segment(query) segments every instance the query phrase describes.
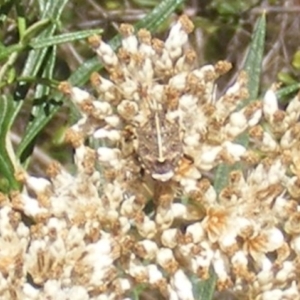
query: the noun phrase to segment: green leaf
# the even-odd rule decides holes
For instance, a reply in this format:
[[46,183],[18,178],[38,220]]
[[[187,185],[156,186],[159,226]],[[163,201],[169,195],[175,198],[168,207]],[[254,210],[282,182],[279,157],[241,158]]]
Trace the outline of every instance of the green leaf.
[[48,0],[38,0],[39,10],[41,12],[46,11],[46,7],[47,7]]
[[215,289],[217,278],[216,274],[214,273],[212,269],[211,268],[209,273],[210,275],[209,279],[202,281],[201,281],[197,278],[193,277],[192,280],[194,291],[195,298],[201,300],[209,300],[213,299]]
[[224,187],[228,184],[228,176],[229,174],[232,170],[232,166],[230,166],[227,164],[220,164],[222,165],[218,166],[215,174],[214,181],[214,188],[217,194],[219,195],[219,194]]
[[283,71],[282,71],[277,74],[277,79],[282,83],[285,85],[291,85],[296,83],[297,81],[293,76],[291,73]]
[[[252,39],[246,58],[245,62],[244,69],[247,73],[248,77],[248,84],[249,98],[244,101],[238,108],[238,110],[242,108],[258,97],[258,95],[260,84],[261,68],[263,56],[264,49],[264,45],[266,29],[266,18],[264,13],[258,20],[256,24]],[[219,193],[228,183],[229,173],[233,170],[242,168],[240,164],[236,164],[231,166],[224,164],[222,164],[217,167],[216,171],[215,176],[214,186]],[[245,146],[247,146],[248,142],[248,134],[243,132],[235,141],[235,142]]]
[[[47,54],[49,54],[49,48],[46,47],[41,49],[35,49],[30,51],[25,64],[21,77],[37,76],[37,75],[41,70],[44,64],[47,63]],[[42,15],[42,18],[51,19],[57,21],[60,17],[63,10],[68,0],[55,0],[49,2],[45,6],[43,11],[41,11]],[[28,86],[24,83],[21,82],[18,86],[16,93],[17,94],[16,99],[19,98],[20,100],[16,101],[15,108],[16,114],[20,109],[22,105],[23,100],[28,90]],[[28,129],[26,128],[23,138],[18,147],[17,151],[18,157],[22,156],[22,152],[27,148],[34,139],[39,131],[34,130],[35,135],[33,139],[33,134],[31,134],[31,139],[28,139],[27,133]],[[58,22],[54,22],[46,28],[43,32],[38,35],[40,39],[47,38],[53,35],[56,29]],[[35,121],[39,124],[41,122]],[[44,3],[41,0],[40,3]],[[32,123],[29,124],[32,126]],[[42,126],[40,130],[43,128]]]
[[0,55],[0,61],[1,61],[8,58],[11,54],[15,52],[19,52],[24,49],[24,45],[20,44],[14,44],[9,46],[1,48]]
[[42,1],[38,1],[44,3],[44,7],[40,6],[41,8],[40,12],[41,14],[41,19],[49,18],[56,21],[59,21],[63,10],[68,1],[69,0],[56,0],[48,1],[50,0],[46,0]]
[[96,29],[92,30],[87,30],[76,32],[62,34],[44,38],[38,38],[31,42],[30,41],[30,46],[34,49],[38,49],[55,45],[63,43],[70,42],[77,40],[84,39],[94,34],[98,34],[102,32],[102,29]]
[[[31,133],[31,135],[25,134],[18,148],[17,154],[20,158],[21,162],[23,162],[28,158],[32,151],[34,146],[34,142],[36,137],[40,131],[35,126],[37,120],[42,120],[47,119],[49,113],[53,108],[60,107],[62,103],[58,103],[54,100],[49,98],[50,87],[39,84],[36,89],[34,96],[34,105],[31,112],[32,120],[27,124],[26,131]],[[43,70],[42,76],[46,78],[52,78],[56,59],[56,47],[53,47],[44,67],[44,72]]]
[[248,9],[251,4],[251,1],[229,0],[231,1],[216,0],[214,1],[212,1],[211,7],[216,9],[220,15],[236,15],[242,12],[243,11]]
[[292,65],[295,69],[299,70],[300,68],[300,50],[298,50],[294,55],[292,61]]
[[[248,81],[247,86],[249,94],[249,98],[244,101],[241,106],[237,108],[240,109],[244,107],[257,98],[258,96],[260,85],[260,81],[262,69],[262,64],[264,49],[265,38],[266,32],[266,17],[264,12],[258,20],[255,27],[252,39],[246,58],[245,62],[244,69],[247,73],[248,77]],[[234,141],[244,146],[247,146],[249,139],[247,133],[243,133]]]
[[154,8],[151,13],[150,12],[147,16],[137,23],[135,27],[136,29],[145,28],[152,32],[158,28],[175,10],[177,8],[186,1],[182,0],[164,0],[166,1],[161,1],[159,5]]
[[27,28],[22,37],[22,39],[21,41],[23,45],[27,45],[30,41],[31,39],[37,35],[48,26],[51,22],[51,20],[47,18],[38,21],[28,28]]
[[26,24],[25,11],[22,3],[20,2],[22,1],[16,1],[15,3],[15,7],[17,15],[17,21],[19,36],[21,40],[23,36],[26,29]]
[[2,48],[0,52],[0,61],[9,57],[12,53],[16,52],[20,52],[25,49],[28,45],[27,45],[32,37],[34,36],[44,29],[49,25],[50,21],[49,19],[44,19],[34,24],[26,30],[22,38],[21,42]]
[[[59,109],[64,98],[62,95],[57,96],[57,94],[53,96],[53,105],[49,107],[46,115],[37,116],[35,119],[26,130],[23,138],[19,146],[17,154],[22,156],[22,152],[30,145],[37,135],[46,125],[53,117]],[[143,27],[153,32],[166,18],[170,16],[173,11],[180,5],[185,1],[183,0],[165,0],[160,3],[154,10],[141,21],[136,24],[136,28],[140,28]],[[96,56],[83,64],[72,74],[68,80],[72,84],[78,86],[85,84],[89,80],[91,73],[101,70],[101,65]],[[120,46],[120,36],[118,35],[110,41],[110,43],[114,49]]]
[[[11,161],[13,158],[13,154],[10,148],[9,139],[7,136],[11,127],[14,114],[14,110],[13,99],[11,96],[2,95],[0,98],[1,109],[0,110],[0,174],[3,180],[3,177],[8,184],[8,189],[18,189],[18,184],[14,177],[15,170],[13,162]],[[0,188],[1,190],[1,185]]]
[[244,69],[247,73],[248,77],[248,84],[249,98],[243,103],[242,107],[246,106],[250,102],[258,97],[258,95],[260,84],[261,71],[264,49],[265,38],[266,32],[266,18],[265,13],[258,19],[255,27],[254,32],[252,39],[246,58],[245,62]]
[[290,85],[290,86],[279,89],[276,93],[276,95],[279,99],[283,99],[282,98],[296,92],[300,89],[300,83],[295,83],[297,84]]
[[76,71],[72,73],[68,80],[72,84],[78,86],[80,86],[84,84],[89,80],[90,76],[93,72],[97,72],[102,67],[100,63],[99,64],[99,59],[96,57],[93,58],[88,60],[81,65]]
[[157,6],[158,1],[156,0],[133,0],[134,3],[140,7],[147,8],[153,8],[156,4]]

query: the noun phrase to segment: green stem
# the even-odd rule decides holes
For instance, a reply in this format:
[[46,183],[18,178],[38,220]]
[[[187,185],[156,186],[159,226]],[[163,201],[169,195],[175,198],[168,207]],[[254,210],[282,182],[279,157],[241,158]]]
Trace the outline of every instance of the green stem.
[[4,78],[5,74],[8,70],[15,62],[18,56],[18,52],[13,52],[9,57],[6,63],[4,64],[0,70],[0,84],[1,84]]
[[23,40],[22,39],[26,30],[26,20],[24,10],[23,8],[17,0],[16,4],[16,8],[17,14],[18,15],[17,20],[19,35],[19,40]]

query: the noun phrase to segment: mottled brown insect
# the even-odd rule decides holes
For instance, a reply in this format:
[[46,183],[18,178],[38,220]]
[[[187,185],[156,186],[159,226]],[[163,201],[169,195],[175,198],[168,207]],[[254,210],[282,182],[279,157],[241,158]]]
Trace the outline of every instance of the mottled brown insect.
[[156,180],[165,182],[169,180],[173,177],[175,169],[182,154],[182,146],[180,136],[178,120],[177,119],[171,122],[166,119],[163,111],[158,110],[150,113],[149,118],[145,124],[137,130],[138,146],[137,152],[141,161],[143,164],[146,171],[150,173],[152,177]]

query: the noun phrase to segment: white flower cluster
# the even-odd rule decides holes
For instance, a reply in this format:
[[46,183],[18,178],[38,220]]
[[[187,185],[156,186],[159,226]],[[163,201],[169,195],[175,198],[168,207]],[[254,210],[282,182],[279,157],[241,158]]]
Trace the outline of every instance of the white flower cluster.
[[[222,162],[235,162],[248,159],[246,148],[233,142],[236,137],[247,129],[256,125],[260,120],[262,113],[260,101],[255,103],[235,113],[236,108],[248,95],[246,87],[246,74],[241,74],[236,83],[219,99],[215,99],[215,80],[230,69],[231,65],[226,62],[219,62],[215,66],[209,65],[200,68],[196,68],[196,56],[193,50],[186,47],[188,33],[192,31],[193,25],[186,16],[182,16],[172,28],[165,42],[151,37],[149,31],[141,30],[135,36],[133,26],[123,25],[120,29],[123,36],[122,45],[117,54],[97,36],[90,37],[90,42],[110,75],[110,80],[94,73],[90,79],[99,96],[95,97],[83,90],[71,86],[65,82],[60,85],[61,91],[68,95],[82,113],[82,119],[71,128],[70,139],[74,146],[78,143],[78,138],[73,137],[79,133],[82,137],[91,136],[102,141],[106,146],[98,149],[99,159],[107,164],[107,169],[112,167],[118,170],[124,170],[125,166],[135,165],[134,170],[138,173],[141,165],[155,179],[163,182],[171,179],[177,182],[186,194],[197,189],[197,183],[203,171],[209,171]],[[136,155],[142,163],[136,163]],[[134,172],[127,172],[135,178]]]
[[[209,278],[211,269],[217,275],[217,290],[230,292],[240,298],[261,300],[276,299],[299,299],[300,233],[300,168],[299,125],[300,103],[298,95],[292,100],[285,111],[279,110],[274,86],[269,90],[262,101],[252,102],[242,109],[238,109],[248,95],[246,87],[246,75],[241,73],[236,83],[219,99],[215,98],[215,80],[230,69],[230,63],[224,62],[197,68],[195,52],[187,47],[188,36],[194,25],[183,15],[172,28],[165,42],[155,39],[144,28],[135,35],[132,25],[121,25],[122,47],[116,53],[98,37],[91,37],[90,43],[101,59],[109,78],[93,73],[91,80],[97,97],[64,81],[59,88],[77,105],[82,117],[67,133],[66,139],[75,149],[74,162],[77,170],[73,176],[56,163],[51,164],[47,171],[48,179],[34,178],[23,172],[18,177],[24,184],[24,190],[7,196],[0,195],[0,299],[42,300],[47,299],[101,300],[131,299],[135,291],[140,290],[141,297],[157,299],[188,300],[198,299],[193,293],[191,275],[202,281]],[[218,195],[211,181],[203,176],[209,171],[214,180],[214,168],[222,163],[232,164],[240,161],[244,169],[231,171],[227,185]],[[237,136],[248,131],[249,143],[247,148],[234,142]],[[86,138],[93,138],[98,146],[94,149],[85,145]]]

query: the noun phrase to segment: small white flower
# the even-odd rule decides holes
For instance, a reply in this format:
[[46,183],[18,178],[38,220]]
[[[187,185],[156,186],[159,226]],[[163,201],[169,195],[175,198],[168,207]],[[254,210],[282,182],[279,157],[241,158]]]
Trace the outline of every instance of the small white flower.
[[[237,81],[230,87],[229,87],[225,93],[226,96],[230,95],[234,95],[240,92],[241,86],[241,82]],[[221,97],[220,101],[224,102],[222,101],[225,101],[223,99],[225,98]]]
[[229,120],[231,125],[235,127],[242,128],[243,130],[245,129],[247,125],[247,121],[245,115],[243,113],[239,112],[235,112],[230,115],[230,119]]
[[188,94],[185,94],[181,96],[179,100],[179,106],[182,110],[187,112],[187,111],[195,113],[195,111],[194,111],[196,107],[197,101],[198,101],[196,97],[192,95]]
[[83,241],[84,236],[84,232],[81,228],[80,230],[76,225],[73,225],[69,230],[67,235],[66,238],[66,244],[67,244],[69,248],[73,248],[75,246],[82,245],[86,246],[85,245]]
[[139,71],[138,69],[137,75],[136,73],[138,79],[142,82],[150,84],[152,82],[154,75],[154,71],[152,65],[152,61],[148,58],[146,58],[141,69]]
[[[154,68],[158,70],[169,70],[171,69],[173,64],[171,58],[169,54],[169,52],[164,49],[161,56],[156,60],[154,62]],[[160,71],[156,72],[159,73],[159,72]]]
[[205,78],[205,75],[208,73],[214,73],[215,71],[214,66],[212,65],[205,65],[200,68],[193,70],[191,73],[197,77],[198,77],[199,81],[202,82],[200,81],[204,82]]
[[[135,212],[134,208],[134,204],[135,198],[136,197],[133,196],[129,197],[123,201],[120,210],[120,212],[122,215],[130,217]],[[109,196],[109,193],[108,194]],[[122,197],[122,194],[121,195]]]
[[263,292],[261,296],[261,300],[271,300],[269,299],[276,300],[281,300],[284,298],[282,297],[283,291],[280,289],[273,289],[275,290],[271,290]]
[[263,100],[263,111],[265,115],[267,118],[271,118],[278,109],[278,103],[276,95],[273,89],[269,89],[266,93]]
[[120,117],[116,115],[112,115],[105,117],[105,119],[104,119],[106,123],[110,126],[114,128],[118,128],[120,126],[121,122]]
[[72,87],[71,90],[71,98],[74,103],[75,104],[77,105],[81,103],[85,100],[90,99],[91,96],[90,95],[88,92],[82,89],[76,87]]
[[241,232],[250,228],[254,228],[254,225],[252,220],[244,217],[245,216],[239,216],[235,219],[236,225],[237,234],[240,234]]
[[66,224],[65,220],[61,220],[57,218],[56,218],[53,217],[48,220],[47,227],[50,229],[54,229],[58,232],[60,232],[66,228]]
[[172,288],[169,284],[168,286],[169,300],[179,300],[179,298],[175,290],[173,289]]
[[126,78],[126,80],[122,83],[119,86],[119,87],[122,91],[123,97],[126,99],[131,99],[138,102],[139,98],[136,94],[138,87],[138,82],[134,80],[132,80],[128,78]]
[[122,47],[127,51],[131,53],[136,53],[138,49],[138,41],[135,35],[128,35],[127,37],[123,37],[122,40]]
[[227,135],[230,136],[235,137],[237,136],[244,131],[247,127],[247,120],[243,113],[239,111],[239,112],[232,113],[230,116],[229,123],[225,126],[224,130]]
[[149,278],[149,282],[150,284],[154,284],[158,282],[162,279],[164,278],[162,272],[158,269],[157,265],[153,264],[151,264],[147,266],[147,269]]
[[99,161],[104,162],[109,162],[113,161],[118,160],[118,157],[120,157],[120,150],[116,148],[114,149],[109,148],[105,147],[100,147],[97,149],[98,157]]
[[297,255],[300,255],[300,235],[293,237],[290,243],[292,249],[294,250]]
[[89,300],[90,298],[89,293],[88,295],[88,291],[85,287],[79,286],[74,286],[65,292],[67,298],[74,300]]
[[175,290],[179,300],[192,300],[194,299],[192,285],[190,281],[183,271],[180,268],[179,270],[175,272],[175,273],[171,278],[171,282],[170,280],[171,285],[174,289]]
[[26,179],[26,183],[30,189],[34,190],[36,193],[43,192],[51,186],[51,183],[46,179],[41,177],[37,178],[39,177],[28,176]]
[[271,274],[270,270],[272,269],[273,264],[271,260],[264,254],[260,253],[261,254],[258,254],[254,257],[255,261],[257,264],[261,269],[262,270],[261,273],[264,278],[266,278],[269,271]]
[[172,213],[173,211],[173,216],[176,218],[181,218],[185,219],[187,214],[187,206],[181,203],[173,203],[171,207]]
[[97,116],[103,118],[103,119],[107,116],[112,114],[112,109],[111,105],[107,102],[93,101],[93,104],[95,108],[95,112]]
[[168,248],[160,248],[157,253],[157,255],[156,260],[159,265],[162,266],[166,265],[168,262],[173,261],[175,260],[172,250]]
[[278,271],[275,278],[278,282],[283,283],[287,281],[288,279],[293,277],[294,275],[295,270],[295,266],[293,262],[291,261],[284,261],[281,270]]
[[42,214],[47,213],[47,209],[44,208],[40,206],[37,200],[26,195],[22,194],[22,200],[24,207],[24,213],[29,216],[34,217],[40,214]]
[[144,221],[142,224],[138,224],[137,227],[139,234],[143,237],[149,239],[153,238],[157,232],[156,223],[148,217],[144,217]]
[[291,128],[284,133],[280,140],[280,146],[284,149],[291,149],[297,142],[297,140],[293,137],[292,130]]
[[45,283],[44,288],[45,294],[48,296],[62,299],[63,295],[63,291],[62,291],[60,282],[59,282],[56,280],[49,280]]
[[244,251],[238,250],[240,251],[238,251],[233,255],[231,259],[231,263],[234,265],[237,265],[245,267],[248,265],[248,258]]
[[131,284],[130,280],[129,280],[126,278],[117,278],[115,282],[113,283],[116,284],[117,284],[118,288],[121,289],[122,292],[125,292],[131,289],[132,284]]
[[288,288],[283,291],[283,295],[284,299],[292,300],[295,299],[299,298],[299,290],[297,284],[299,283],[295,280],[290,284],[289,288]]
[[172,248],[171,249],[176,247],[178,243],[177,240],[177,232],[178,232],[176,228],[170,228],[172,229],[168,229],[164,230],[161,236],[161,241],[163,246],[170,248]]
[[262,110],[260,109],[258,110],[257,110],[247,122],[249,127],[252,127],[258,124],[262,117]]
[[230,155],[233,156],[236,161],[240,160],[241,157],[246,153],[247,149],[243,146],[239,144],[235,144],[231,142],[227,141],[223,143],[223,145]]
[[203,147],[202,154],[200,155],[195,163],[197,165],[202,169],[206,170],[210,170],[213,166],[219,153],[221,152],[222,148],[221,146],[209,147],[211,146],[205,146],[207,147]]
[[271,252],[276,250],[282,246],[284,242],[284,238],[283,234],[280,229],[273,227],[275,228],[271,228],[265,231],[267,235],[268,239],[268,251]]
[[196,133],[192,133],[184,137],[184,144],[189,147],[197,147],[199,145],[200,135],[201,134],[194,132]]
[[101,40],[99,46],[95,50],[97,54],[105,64],[110,66],[114,66],[118,65],[118,60],[117,56],[113,50],[110,45],[107,44],[102,41]]
[[113,88],[114,86],[115,88],[115,84],[111,81],[102,76],[97,74],[97,76],[99,76],[100,81],[100,85],[98,87],[101,92],[106,92]]
[[117,109],[119,114],[124,118],[129,120],[133,118],[134,115],[136,115],[139,109],[139,108],[136,102],[127,100],[124,100],[118,105]]
[[170,79],[168,84],[169,84],[170,87],[173,87],[177,89],[178,90],[182,90],[184,89],[186,85],[186,81],[187,73],[182,72],[178,74],[177,74]]
[[29,297],[25,299],[32,300],[37,300],[40,294],[40,290],[35,288],[30,284],[29,283],[25,283],[23,286],[23,292],[26,297]]
[[160,207],[158,207],[157,212],[155,217],[155,221],[156,223],[162,230],[165,229],[169,228],[172,223],[174,219],[174,216],[173,211],[167,208],[167,209]]
[[252,184],[253,186],[258,185],[265,181],[266,174],[264,168],[263,164],[259,164],[255,169],[250,171],[247,178],[248,183],[251,187]]
[[229,248],[237,244],[236,237],[237,236],[236,232],[236,228],[231,228],[225,232],[219,239],[219,244],[221,249],[225,251]]
[[[185,193],[190,193],[188,192],[194,191],[198,189],[197,186],[197,180],[193,178],[185,178],[185,176],[183,176],[180,180],[180,184],[182,187]],[[200,175],[199,178],[201,177]]]
[[150,260],[156,257],[157,251],[158,251],[158,247],[156,243],[153,241],[148,239],[138,242],[137,244],[142,246],[146,252],[147,253],[145,257],[143,257],[147,260]]
[[274,163],[273,163],[269,170],[268,175],[268,181],[270,185],[275,184],[285,179],[285,176],[286,168],[279,159]]
[[228,275],[229,271],[229,263],[228,259],[224,254],[223,256],[219,250],[217,250],[214,255],[213,262],[213,264],[214,270],[218,277],[221,281],[226,281],[226,279],[230,276]]
[[263,146],[262,145],[262,150],[266,152],[269,151],[276,151],[278,145],[276,141],[269,133],[265,131],[263,134],[263,138],[262,142]]
[[285,119],[285,122],[289,123],[287,124],[292,124],[296,122],[299,118],[300,114],[300,107],[299,94],[298,94],[289,102],[288,106],[285,111],[287,115]]
[[130,260],[128,271],[129,274],[134,277],[138,277],[139,276],[147,278],[148,270],[147,271],[147,266],[142,265],[138,260],[136,260],[134,255],[132,253]]
[[199,222],[197,222],[193,224],[188,226],[186,230],[187,233],[191,234],[193,239],[193,243],[198,243],[205,238],[205,233],[201,223]]
[[102,128],[98,130],[97,130],[93,133],[93,137],[97,139],[100,139],[107,138],[112,141],[115,142],[119,141],[121,138],[121,136],[120,131],[116,130],[109,130]]

